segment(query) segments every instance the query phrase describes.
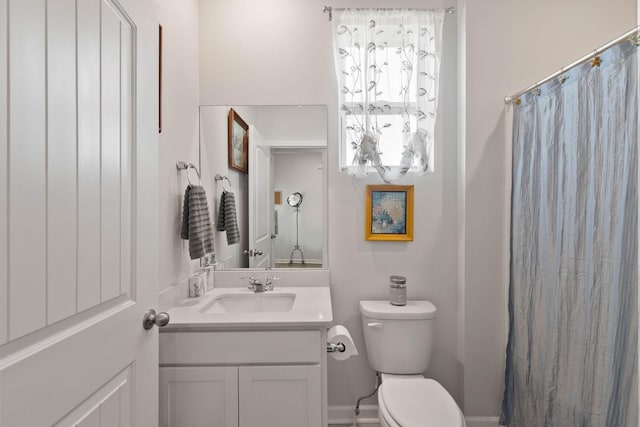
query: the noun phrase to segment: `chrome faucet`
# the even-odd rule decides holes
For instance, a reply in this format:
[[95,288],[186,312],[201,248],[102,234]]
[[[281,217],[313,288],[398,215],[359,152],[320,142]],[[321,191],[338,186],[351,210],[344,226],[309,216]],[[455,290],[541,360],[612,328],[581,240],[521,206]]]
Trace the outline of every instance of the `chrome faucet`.
[[249,282],[248,289],[252,290],[257,293],[265,292],[267,290],[264,285],[262,281],[260,279],[252,278],[254,277],[250,277],[248,278]]
[[273,281],[280,279],[276,276],[271,276],[267,273],[264,280],[253,278],[255,277],[246,277],[249,281],[248,289],[252,290],[256,293],[260,293],[265,292],[269,290],[274,290]]

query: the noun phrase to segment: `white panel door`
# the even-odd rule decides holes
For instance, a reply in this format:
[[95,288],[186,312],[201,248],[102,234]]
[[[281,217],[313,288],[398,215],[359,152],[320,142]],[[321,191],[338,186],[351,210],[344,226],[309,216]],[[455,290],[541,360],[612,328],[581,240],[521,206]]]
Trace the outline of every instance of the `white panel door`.
[[157,66],[158,26],[155,3],[151,0],[0,0],[0,426],[158,426],[158,328],[147,331],[142,328],[143,314],[157,304]]
[[160,367],[160,427],[238,427],[238,368],[234,366],[222,367]]
[[286,366],[240,366],[239,371],[239,397],[240,427],[320,427],[322,423],[321,370],[320,365],[304,366]]
[[272,256],[272,218],[274,210],[271,166],[272,164],[271,147],[265,144],[262,136],[254,126],[250,124],[249,137],[249,243],[250,247],[249,268],[262,268],[273,267]]

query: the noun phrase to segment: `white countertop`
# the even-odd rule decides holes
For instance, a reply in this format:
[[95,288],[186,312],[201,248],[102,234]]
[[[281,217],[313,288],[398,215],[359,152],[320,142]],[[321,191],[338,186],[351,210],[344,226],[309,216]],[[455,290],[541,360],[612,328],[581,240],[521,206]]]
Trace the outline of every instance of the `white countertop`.
[[211,312],[204,313],[200,311],[216,298],[226,294],[255,294],[251,290],[233,287],[225,288],[216,288],[201,297],[184,299],[167,311],[171,319],[169,324],[161,329],[161,332],[173,332],[177,331],[245,329],[250,330],[273,329],[324,329],[331,325],[333,320],[330,291],[329,287],[277,287],[263,294],[295,294],[296,298],[290,310],[282,312],[269,312],[235,313]]

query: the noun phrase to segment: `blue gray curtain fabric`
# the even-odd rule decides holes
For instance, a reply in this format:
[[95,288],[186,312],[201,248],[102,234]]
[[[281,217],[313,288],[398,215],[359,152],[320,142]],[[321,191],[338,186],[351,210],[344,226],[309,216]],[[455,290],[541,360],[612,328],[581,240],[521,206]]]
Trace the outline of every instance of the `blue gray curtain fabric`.
[[601,66],[593,66],[588,62],[521,98],[521,105],[514,106],[511,232],[511,264],[509,298],[509,333],[501,424],[516,427],[555,426],[559,427],[586,426],[625,427],[638,425],[638,315],[637,311],[638,260],[637,127],[638,123],[637,70],[637,48],[626,41],[601,54]]

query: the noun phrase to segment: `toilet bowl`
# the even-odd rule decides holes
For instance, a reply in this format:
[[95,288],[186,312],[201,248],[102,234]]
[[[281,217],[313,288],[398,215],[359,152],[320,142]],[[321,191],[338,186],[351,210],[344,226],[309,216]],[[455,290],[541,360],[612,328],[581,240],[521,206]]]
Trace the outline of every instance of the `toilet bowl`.
[[437,381],[419,376],[415,378],[391,378],[383,379],[382,384],[378,391],[378,413],[381,427],[462,427],[466,426],[462,413],[453,399],[449,394]]
[[466,425],[461,411],[454,400],[444,387],[434,380],[423,377],[421,373],[426,371],[429,365],[433,342],[433,325],[437,310],[429,301],[408,301],[406,306],[395,306],[386,301],[360,301],[360,308],[368,358],[370,366],[381,374],[382,382],[378,390],[379,419],[382,427],[462,427]]

